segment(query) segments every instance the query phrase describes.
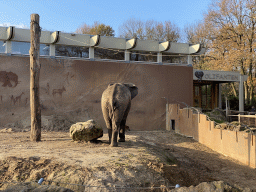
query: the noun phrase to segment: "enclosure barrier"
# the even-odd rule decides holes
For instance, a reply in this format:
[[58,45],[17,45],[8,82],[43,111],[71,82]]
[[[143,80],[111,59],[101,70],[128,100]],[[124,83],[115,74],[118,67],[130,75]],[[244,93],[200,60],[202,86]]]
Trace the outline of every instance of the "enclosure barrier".
[[252,126],[256,127],[256,114],[252,115],[243,115],[237,114],[239,115],[227,115],[230,117],[237,117],[237,121],[240,123],[242,123],[248,126]]
[[180,109],[179,104],[169,104],[168,117],[168,130],[175,130],[175,132],[187,136],[192,137],[198,142],[203,144],[217,152],[228,156],[239,161],[244,164],[256,169],[256,150],[255,143],[256,135],[240,131],[235,131],[216,129],[214,127],[214,121],[208,120],[206,115],[198,113],[196,114],[193,113],[192,109],[186,108]]
[[[139,187],[121,186],[115,186],[111,187],[105,186],[100,186],[84,185],[80,184],[66,183],[49,180],[43,180],[43,181],[56,184],[56,186],[62,186],[68,187],[69,185],[74,186],[80,187],[84,188],[84,192],[92,190],[93,191],[95,191],[95,189],[99,191],[118,191],[122,192],[133,191],[142,191],[140,190],[147,191],[154,191],[158,189],[159,190],[165,190],[170,189],[177,188],[181,187],[178,184],[174,186],[170,186],[169,187],[168,182],[164,181],[164,185],[162,185],[158,187]],[[42,178],[37,182],[38,181],[21,182],[13,181],[5,182],[1,182],[0,180],[0,184],[11,184],[15,185],[22,183],[38,183],[41,185],[42,183],[39,181],[43,179]],[[49,184],[43,184],[45,185],[50,186]]]

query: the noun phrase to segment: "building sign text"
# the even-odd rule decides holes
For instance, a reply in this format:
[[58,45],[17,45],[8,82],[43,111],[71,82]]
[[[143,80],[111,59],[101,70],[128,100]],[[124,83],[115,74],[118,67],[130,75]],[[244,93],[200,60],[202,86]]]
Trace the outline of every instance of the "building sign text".
[[219,80],[226,81],[224,80],[231,81],[229,80],[235,81],[239,81],[239,76],[237,75],[231,75],[223,74],[219,74],[215,73],[217,74],[211,73],[213,74],[205,74],[204,77],[206,80]]

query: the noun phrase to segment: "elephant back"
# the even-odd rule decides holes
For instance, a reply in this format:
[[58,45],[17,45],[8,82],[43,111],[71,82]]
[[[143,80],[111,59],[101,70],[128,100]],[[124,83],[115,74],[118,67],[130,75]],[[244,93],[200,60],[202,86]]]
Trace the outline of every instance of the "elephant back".
[[121,110],[125,110],[130,103],[131,101],[131,93],[128,88],[125,85],[117,83],[116,84],[112,84],[108,86],[108,87],[103,93],[101,101],[102,107],[106,107],[112,111],[114,111],[117,109]]

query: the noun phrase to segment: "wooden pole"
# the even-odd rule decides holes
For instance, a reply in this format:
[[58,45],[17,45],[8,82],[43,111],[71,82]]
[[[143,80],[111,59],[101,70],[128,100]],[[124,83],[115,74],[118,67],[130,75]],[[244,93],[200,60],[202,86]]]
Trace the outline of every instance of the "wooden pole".
[[40,66],[39,62],[40,48],[40,40],[41,30],[39,24],[39,15],[37,14],[31,14],[30,31],[31,38],[30,57],[30,97],[31,119],[31,129],[30,140],[33,141],[41,141],[41,111],[40,107],[39,90],[39,84]]

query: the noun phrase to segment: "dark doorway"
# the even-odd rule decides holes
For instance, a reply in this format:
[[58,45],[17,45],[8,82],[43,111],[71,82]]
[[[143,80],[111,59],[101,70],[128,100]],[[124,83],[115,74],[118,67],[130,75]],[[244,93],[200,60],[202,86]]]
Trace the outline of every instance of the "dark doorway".
[[174,130],[175,130],[175,120],[171,120],[170,125],[171,125],[171,129]]

